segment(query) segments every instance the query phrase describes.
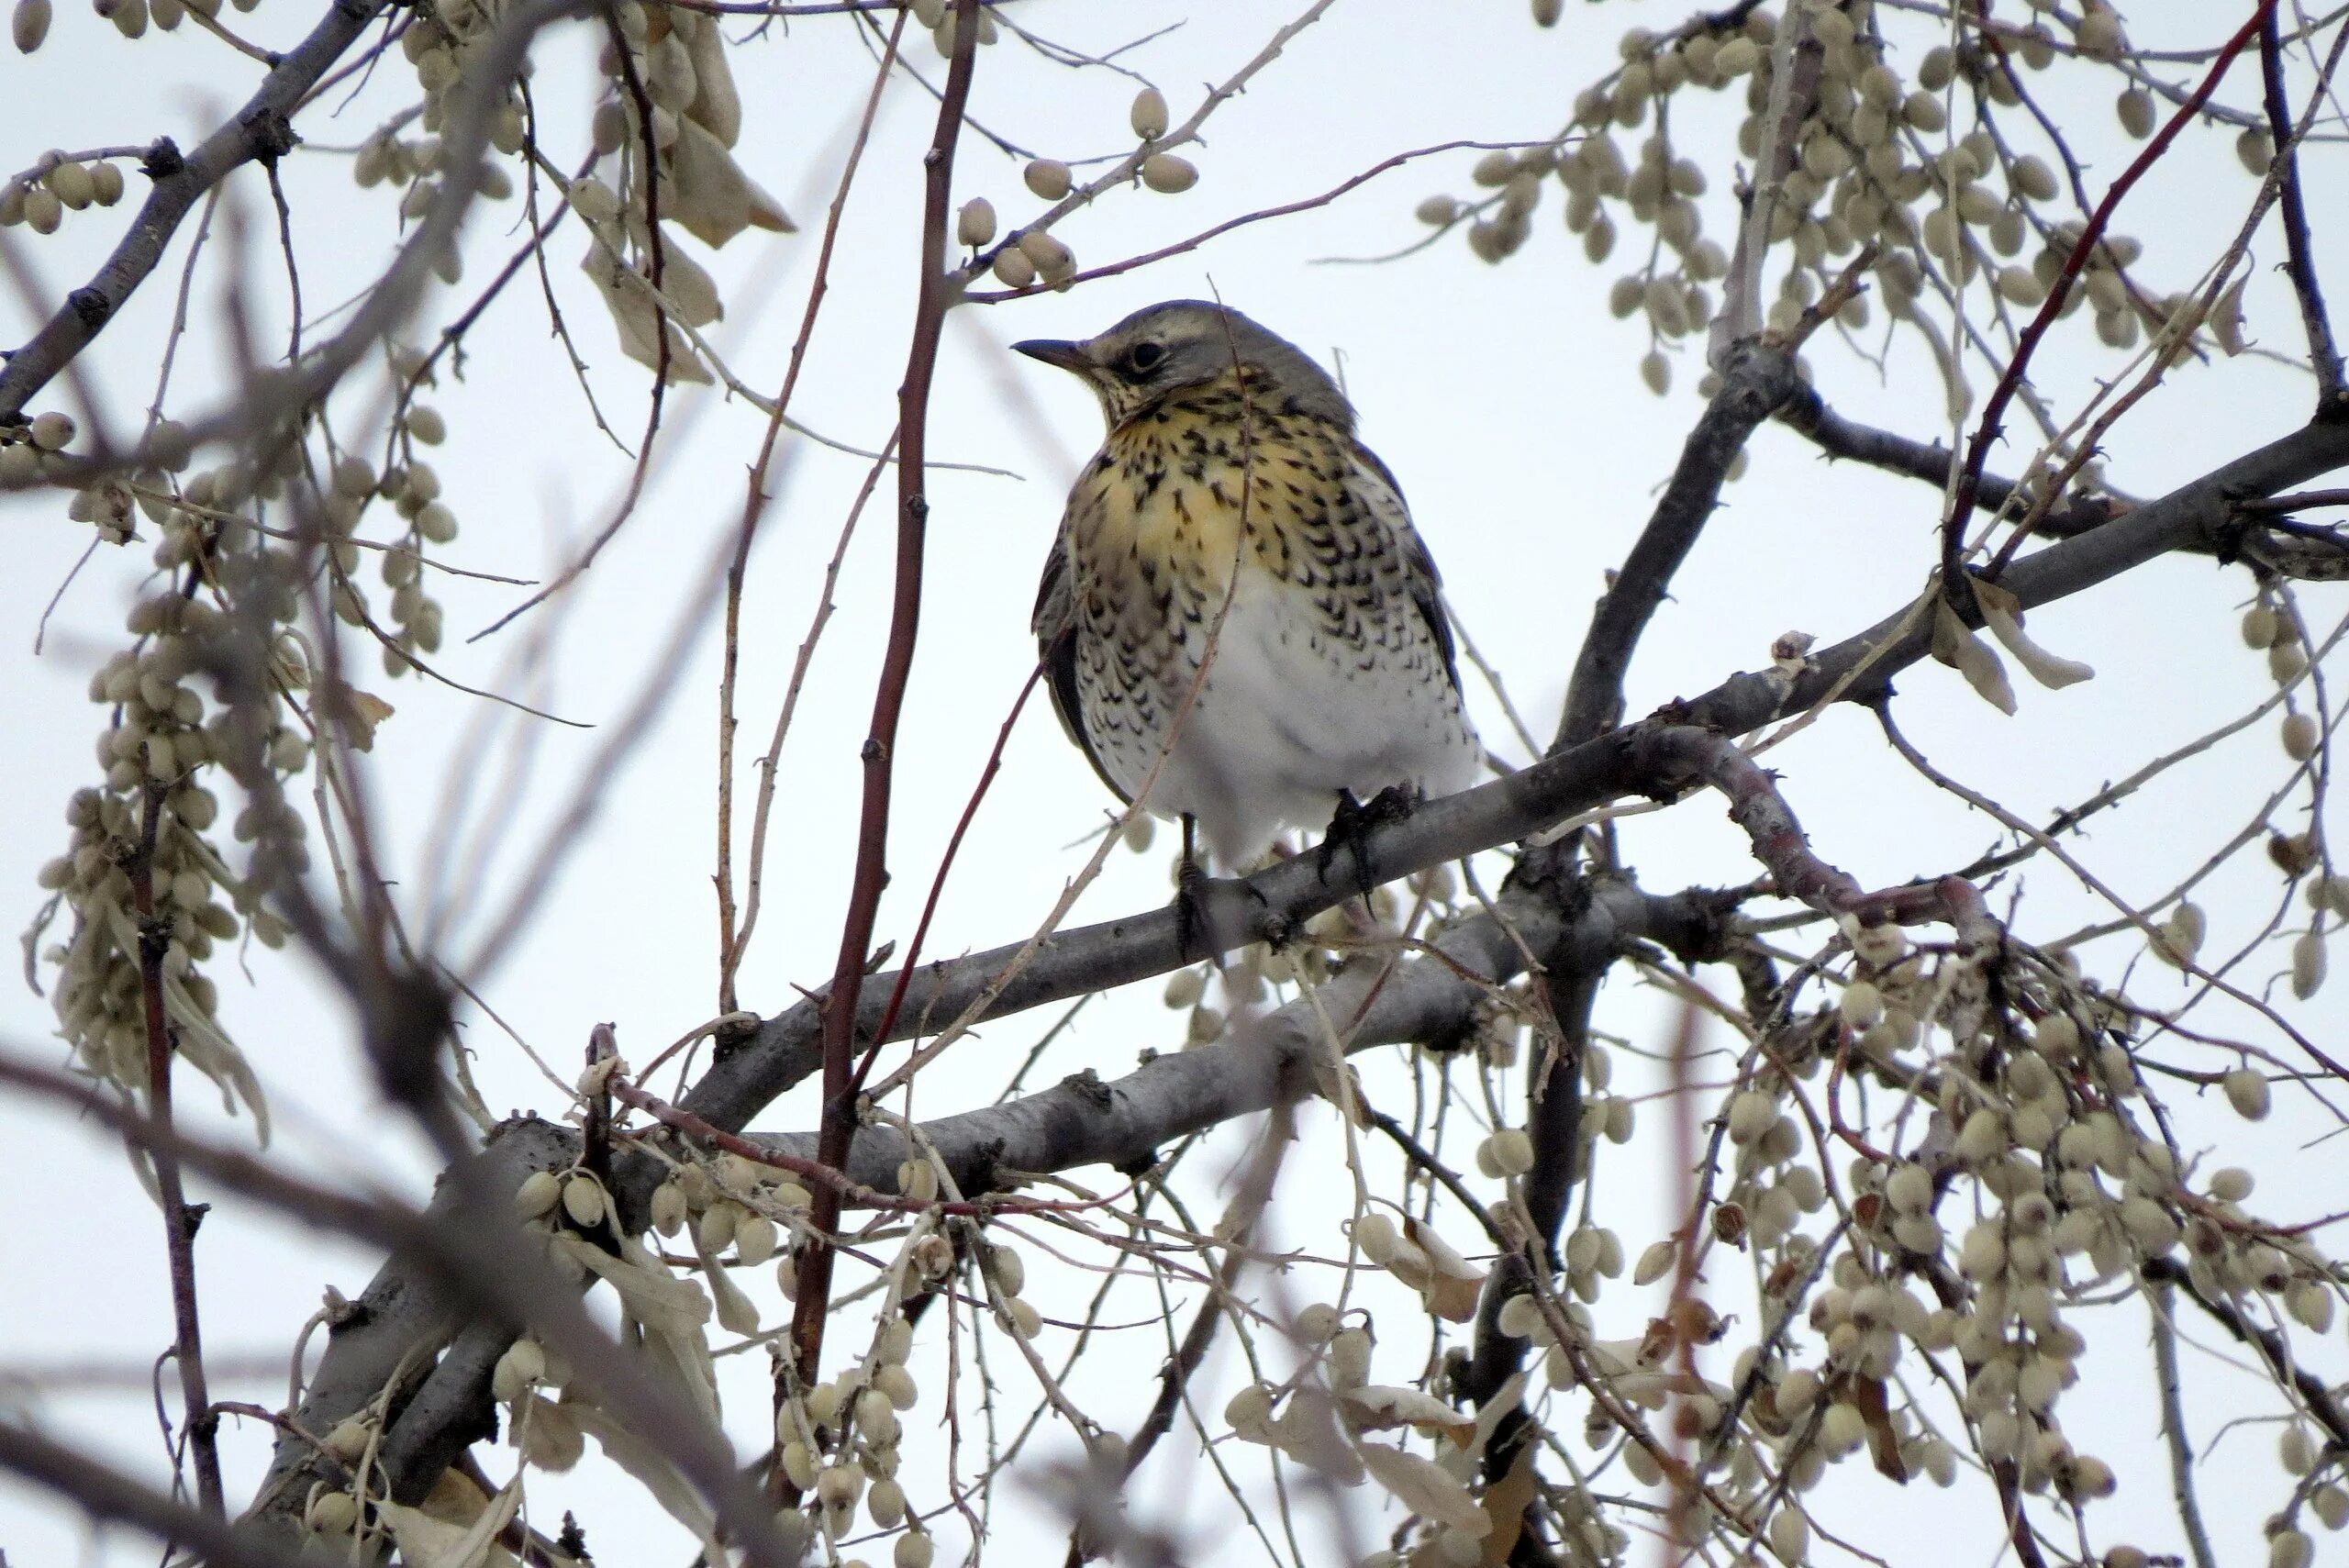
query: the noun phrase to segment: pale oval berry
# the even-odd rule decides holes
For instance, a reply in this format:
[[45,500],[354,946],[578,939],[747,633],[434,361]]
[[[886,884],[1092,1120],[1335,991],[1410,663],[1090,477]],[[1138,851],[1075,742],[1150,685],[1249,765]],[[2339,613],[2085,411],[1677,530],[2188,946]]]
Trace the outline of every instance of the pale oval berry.
[[2084,11],[2076,28],[2076,41],[2080,52],[2092,58],[2109,61],[2116,59],[2122,46],[2122,33],[2119,18],[2105,4],[2091,4]]
[[686,1196],[681,1184],[673,1179],[654,1189],[650,1201],[651,1220],[655,1229],[663,1237],[673,1237],[679,1233],[687,1217],[688,1209]]
[[1532,1170],[1535,1161],[1535,1152],[1531,1138],[1523,1129],[1511,1128],[1497,1131],[1486,1140],[1486,1147],[1490,1150],[1492,1162],[1503,1175],[1522,1175]]
[[1251,1383],[1236,1392],[1228,1402],[1223,1412],[1226,1425],[1244,1439],[1264,1429],[1270,1420],[1271,1396],[1263,1385]]
[[1671,369],[1669,361],[1661,351],[1652,350],[1640,361],[1640,374],[1644,384],[1651,393],[1658,396],[1665,395],[1669,391],[1671,381]]
[[2277,640],[2283,623],[2276,609],[2268,604],[2259,602],[2245,611],[2241,623],[2241,636],[2246,647],[2254,651],[2264,651],[2273,646]]
[[1809,1542],[1809,1528],[1804,1516],[1796,1507],[1783,1506],[1769,1522],[1768,1534],[1772,1547],[1786,1563],[1796,1564],[1802,1562]]
[[64,208],[55,193],[45,186],[37,185],[24,192],[22,199],[24,222],[37,233],[44,235],[54,233],[61,226]]
[[2297,762],[2306,762],[2316,754],[2320,735],[2319,726],[2315,715],[2303,711],[2296,711],[2286,716],[2280,729],[2282,746],[2288,757]]
[[1178,971],[1170,976],[1164,993],[1164,1005],[1171,1010],[1185,1010],[1197,1006],[1202,998],[1205,985],[1205,976],[1199,970],[1186,969]]
[[2292,990],[2297,999],[2307,1000],[2313,996],[2321,986],[2326,976],[2327,954],[2325,941],[2315,931],[2302,933],[2294,942],[2291,958]]
[[1153,153],[1143,161],[1140,172],[1142,182],[1149,189],[1161,194],[1178,194],[1191,188],[1197,182],[1198,171],[1190,161],[1173,153]]
[[2239,1068],[2227,1073],[2222,1080],[2222,1088],[2231,1105],[2239,1116],[2251,1120],[2263,1119],[2272,1108],[2269,1084],[2262,1073],[2248,1068]]
[[2271,170],[2275,157],[2275,145],[2266,128],[2254,127],[2244,129],[2238,137],[2234,145],[2238,159],[2248,173],[2264,179]]
[[1032,194],[1044,201],[1057,201],[1068,195],[1072,185],[1071,171],[1065,163],[1052,160],[1035,160],[1026,164],[1022,176],[1024,183]]
[[2009,186],[2018,195],[2029,201],[2041,202],[2054,199],[2058,190],[2056,179],[2049,165],[2036,155],[2025,154],[2009,164],[2007,171]]
[[885,1529],[894,1529],[903,1522],[906,1513],[906,1497],[901,1485],[892,1477],[874,1482],[867,1495],[867,1507],[874,1525]]
[[517,1189],[514,1203],[518,1218],[526,1221],[540,1218],[551,1211],[562,1195],[560,1181],[551,1172],[538,1171],[526,1177]]
[[1643,1250],[1633,1270],[1632,1281],[1637,1285],[1648,1284],[1662,1277],[1673,1265],[1676,1253],[1675,1242],[1666,1238],[1653,1243]]
[[36,50],[45,39],[52,16],[51,0],[18,0],[12,14],[12,39],[18,51],[28,54]]
[[991,264],[991,271],[997,281],[1011,289],[1023,289],[1032,285],[1036,279],[1036,267],[1025,253],[1016,245],[1008,245],[996,252]]
[[2141,140],[2150,137],[2154,128],[2155,111],[2151,95],[2142,88],[2133,86],[2122,92],[2116,103],[2116,109],[2121,124],[2130,137]]
[[1050,233],[1040,230],[1032,230],[1019,236],[1016,244],[1039,272],[1047,276],[1073,265],[1073,254],[1067,246]]
[[1130,108],[1130,124],[1134,133],[1145,141],[1156,140],[1166,133],[1169,121],[1168,107],[1163,95],[1156,87],[1145,87],[1137,94]]
[[29,433],[32,445],[43,451],[62,451],[72,440],[77,428],[72,417],[53,409],[36,416],[30,423]]
[[446,422],[437,409],[426,405],[414,405],[409,410],[405,422],[408,434],[416,440],[428,445],[438,445],[446,439]]
[[1336,1307],[1325,1303],[1312,1303],[1298,1311],[1295,1324],[1295,1329],[1299,1338],[1312,1344],[1325,1343],[1340,1331],[1342,1322]]
[[1373,1263],[1383,1265],[1397,1254],[1401,1239],[1392,1220],[1382,1213],[1372,1212],[1354,1220],[1352,1232],[1355,1244]]
[[1434,195],[1424,199],[1415,208],[1414,215],[1418,221],[1431,227],[1441,227],[1453,221],[1460,214],[1461,205],[1456,198],[1447,195]]
[[69,159],[50,170],[45,178],[59,200],[74,211],[82,211],[99,196],[99,192],[89,179],[89,169]]
[[357,1504],[347,1491],[321,1492],[310,1501],[305,1512],[304,1526],[314,1533],[328,1535],[348,1534],[358,1520]]
[[893,1550],[893,1568],[931,1568],[935,1550],[930,1537],[926,1533],[908,1532],[898,1539]]
[[1748,1143],[1762,1136],[1776,1121],[1778,1114],[1776,1097],[1765,1090],[1750,1089],[1741,1093],[1731,1100],[1727,1120],[1727,1129],[1731,1141],[1740,1144]]
[[2313,1559],[2313,1541],[2306,1533],[2295,1529],[2279,1529],[2271,1539],[2267,1559],[2268,1568],[2307,1568]]
[[607,1206],[602,1187],[590,1176],[575,1173],[562,1184],[561,1196],[562,1209],[574,1224],[584,1228],[596,1226],[606,1217]]
[[987,1262],[989,1273],[996,1284],[1006,1295],[1016,1296],[1021,1292],[1026,1282],[1024,1260],[1018,1251],[997,1243],[989,1249]]
[[992,204],[983,197],[974,197],[962,206],[957,214],[957,242],[972,250],[991,244],[996,232],[996,217]]

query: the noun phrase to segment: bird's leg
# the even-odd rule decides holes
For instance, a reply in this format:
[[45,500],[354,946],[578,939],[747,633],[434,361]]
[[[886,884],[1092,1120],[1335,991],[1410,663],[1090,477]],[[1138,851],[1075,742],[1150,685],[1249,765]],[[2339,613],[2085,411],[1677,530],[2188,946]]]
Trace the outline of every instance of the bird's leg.
[[1191,813],[1181,814],[1182,847],[1175,903],[1178,923],[1178,947],[1186,960],[1197,946],[1206,945],[1208,955],[1219,972],[1224,968],[1220,952],[1214,948],[1207,896],[1213,882],[1197,855],[1196,847],[1197,819]]
[[1349,851],[1354,862],[1357,891],[1366,899],[1374,887],[1364,841],[1369,832],[1380,825],[1406,820],[1419,803],[1417,794],[1406,785],[1393,784],[1381,789],[1367,805],[1357,801],[1349,789],[1339,791],[1338,805],[1316,857],[1319,878],[1326,884],[1330,869],[1341,851]]

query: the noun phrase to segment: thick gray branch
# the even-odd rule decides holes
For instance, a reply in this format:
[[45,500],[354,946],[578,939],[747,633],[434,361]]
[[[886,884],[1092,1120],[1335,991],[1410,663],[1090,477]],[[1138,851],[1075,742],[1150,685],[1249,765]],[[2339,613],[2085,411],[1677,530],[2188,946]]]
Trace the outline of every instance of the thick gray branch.
[[[393,1410],[402,1407],[433,1367],[429,1358],[446,1342],[461,1318],[440,1274],[397,1255],[388,1260],[359,1296],[346,1304],[330,1322],[325,1351],[291,1419],[298,1429],[318,1439],[389,1388]],[[507,1124],[480,1157],[475,1181],[484,1189],[509,1193],[532,1171],[567,1169],[578,1157],[575,1133],[542,1121],[526,1118]],[[305,1438],[282,1430],[268,1474],[247,1517],[289,1536],[298,1535],[310,1483],[336,1479],[336,1466],[321,1460]],[[426,1213],[427,1224],[453,1224],[462,1207],[459,1183],[443,1180]]]
[[[2349,464],[2349,427],[2310,426],[2244,456],[2103,527],[2027,555],[2009,567],[2002,580],[2029,607],[2052,602],[2113,578],[2158,554],[2225,539],[2239,524],[2235,497],[2274,495]],[[1584,742],[1499,781],[1422,806],[1406,821],[1374,828],[1362,842],[1371,879],[1381,883],[1498,845],[1520,841],[1557,821],[1647,783],[1633,757],[1635,727]],[[1667,706],[1669,718],[1739,735],[1811,706],[1865,664],[1867,673],[1842,692],[1845,700],[1874,700],[1929,650],[1929,619],[1904,632],[1905,609],[1813,656],[1798,679],[1773,671],[1736,675],[1692,701]],[[996,1018],[1166,973],[1184,962],[1174,912],[1163,909],[1053,934],[983,1016]],[[815,1069],[821,993],[763,1022],[752,1038],[718,1059],[685,1102],[687,1109],[729,1130],[740,1130],[764,1106]],[[1300,857],[1239,884],[1219,884],[1211,903],[1218,929],[1245,941],[1286,933],[1349,892],[1351,876],[1322,882],[1311,859]],[[1020,951],[1015,945],[923,966],[915,973],[891,1038],[907,1038],[941,1028],[983,995]],[[863,1039],[877,1028],[895,978],[885,974],[867,986],[857,1026]]]
[[[920,1132],[938,1149],[966,1195],[998,1190],[1010,1176],[1096,1164],[1132,1168],[1167,1142],[1300,1095],[1310,1087],[1303,1069],[1323,1037],[1313,1004],[1301,997],[1240,1029],[1216,1045],[1154,1057],[1123,1078],[1105,1083],[1088,1071],[1023,1099],[926,1123]],[[1319,1000],[1350,1051],[1400,1043],[1440,1045],[1459,1041],[1473,1029],[1488,987],[1520,973],[1526,951],[1542,956],[1550,968],[1598,973],[1636,940],[1655,940],[1688,957],[1709,954],[1718,941],[1713,913],[1699,895],[1656,896],[1617,879],[1593,883],[1569,911],[1549,889],[1520,888],[1503,895],[1491,912],[1470,917],[1434,940],[1442,958],[1412,953],[1387,963],[1374,956],[1358,959],[1319,988]],[[884,1192],[896,1192],[897,1168],[911,1151],[895,1129],[867,1127],[857,1133],[846,1168],[852,1180]],[[814,1134],[751,1134],[750,1139],[777,1151],[813,1158]]]

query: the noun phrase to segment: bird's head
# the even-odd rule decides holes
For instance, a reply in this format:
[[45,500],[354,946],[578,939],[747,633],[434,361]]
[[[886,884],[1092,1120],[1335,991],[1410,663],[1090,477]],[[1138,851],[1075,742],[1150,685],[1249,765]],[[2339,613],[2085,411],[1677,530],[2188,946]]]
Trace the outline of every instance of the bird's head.
[[1208,301],[1174,301],[1145,307],[1094,339],[1077,341],[1036,339],[1013,344],[1015,350],[1070,372],[1093,389],[1112,430],[1169,396],[1244,369],[1252,397],[1352,430],[1353,411],[1330,377],[1303,351],[1239,312]]

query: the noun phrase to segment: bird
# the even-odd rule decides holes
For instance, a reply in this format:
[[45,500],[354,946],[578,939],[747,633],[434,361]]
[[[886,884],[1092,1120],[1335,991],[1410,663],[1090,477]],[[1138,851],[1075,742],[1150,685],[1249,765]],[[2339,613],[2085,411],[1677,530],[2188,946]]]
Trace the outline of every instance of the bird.
[[1285,828],[1330,825],[1322,864],[1350,826],[1469,785],[1484,756],[1464,706],[1438,573],[1389,468],[1356,437],[1356,412],[1330,373],[1294,344],[1220,303],[1177,299],[1142,308],[1091,339],[1019,341],[1015,351],[1073,373],[1096,395],[1108,432],[1075,481],[1041,574],[1032,623],[1052,701],[1066,731],[1118,799],[1182,823],[1185,890],[1201,874],[1196,840],[1227,876],[1246,870]]

